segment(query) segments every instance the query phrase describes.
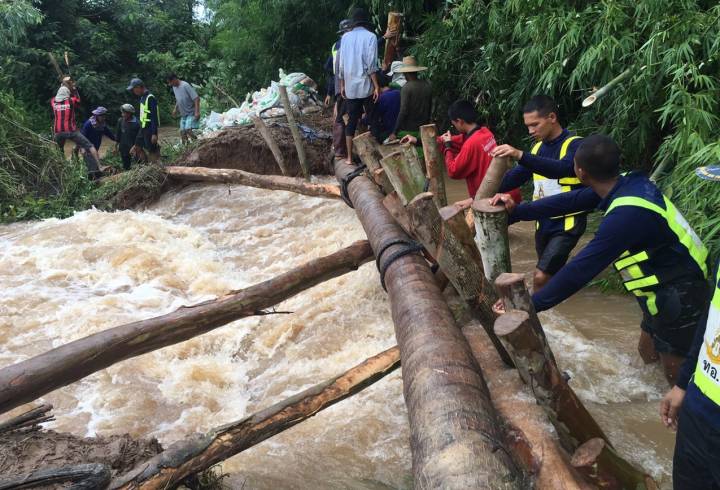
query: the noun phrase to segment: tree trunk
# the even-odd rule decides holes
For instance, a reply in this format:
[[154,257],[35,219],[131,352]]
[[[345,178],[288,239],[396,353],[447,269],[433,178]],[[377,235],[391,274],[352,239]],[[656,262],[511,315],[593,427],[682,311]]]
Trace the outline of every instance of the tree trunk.
[[320,411],[361,391],[396,369],[400,364],[400,353],[396,346],[362,362],[339,376],[312,387],[241,420],[216,428],[205,434],[175,443],[166,450],[151,459],[140,464],[128,473],[113,480],[111,489],[153,489],[160,490],[173,487],[188,476],[202,471],[267,439],[313,416]]
[[621,457],[601,438],[593,438],[581,445],[575,452],[570,463],[586,478],[600,489],[615,490],[633,489],[642,490],[655,490],[659,487],[650,476],[635,468]]
[[315,197],[322,197],[340,199],[340,190],[338,185],[330,184],[308,183],[302,179],[283,176],[261,175],[234,169],[214,169],[203,167],[184,167],[170,166],[165,168],[166,175],[174,179],[193,182],[207,182],[236,184],[266,189],[289,191]]
[[534,328],[527,312],[516,310],[510,310],[497,318],[494,330],[513,359],[524,382],[531,386],[538,403],[542,406],[557,429],[563,446],[570,452],[574,451],[579,445],[595,437],[599,437],[607,441],[607,437],[569,385],[557,366],[545,337]]
[[381,186],[385,194],[390,194],[393,190],[393,186],[382,168],[380,161],[383,158],[379,148],[379,145],[370,132],[366,132],[353,138],[353,147],[363,163],[367,166],[369,172],[376,184]]
[[[547,343],[545,332],[540,323],[539,318],[532,302],[531,296],[525,284],[524,274],[515,273],[504,273],[499,275],[495,281],[495,285],[499,295],[503,301],[503,306],[507,312],[513,309],[527,312],[534,329],[540,335],[545,339],[544,342]],[[548,348],[548,354],[549,358],[553,363],[557,364],[552,351]]]
[[71,482],[75,483],[71,488],[76,490],[85,489],[100,489],[105,488],[110,481],[111,474],[109,469],[106,465],[100,464],[83,464],[79,465],[57,468],[47,468],[34,471],[30,473],[15,477],[4,478],[0,479],[0,490],[17,490],[27,488],[34,488],[45,487],[54,484],[66,483]]
[[474,196],[476,201],[485,198],[491,198],[496,194],[500,187],[503,177],[510,167],[510,159],[506,157],[494,157],[491,162],[478,190]]
[[414,164],[406,160],[405,156],[402,151],[398,151],[387,156],[381,160],[382,166],[394,189],[397,193],[403,205],[407,205],[413,198],[424,191],[425,182],[426,178],[424,173],[420,170],[419,165]]
[[293,111],[288,95],[286,86],[279,84],[278,86],[280,97],[297,151],[300,164],[305,180],[310,180],[310,170],[308,164],[302,137],[300,135]]
[[508,224],[508,216],[504,206],[493,206],[486,200],[475,200],[472,207],[476,232],[475,240],[481,255],[484,273],[488,280],[492,283],[496,277],[505,272],[510,272],[511,268],[510,252],[507,228]]
[[271,151],[282,173],[286,177],[289,173],[283,156],[269,129],[260,116],[252,116],[251,118],[256,128],[261,135]]
[[241,318],[261,314],[267,314],[263,310],[318,284],[356,269],[371,258],[372,252],[367,241],[359,241],[328,256],[312,260],[301,266],[261,283],[217,299],[188,307],[184,307],[165,315],[112,328],[63,345],[45,353],[0,370],[0,414],[123,360],[184,341]]
[[[518,479],[511,462],[502,451],[497,451],[496,443],[500,438],[497,421],[484,379],[465,339],[457,326],[425,260],[419,255],[410,254],[399,257],[388,265],[388,260],[407,247],[400,244],[388,247],[380,258],[380,269],[387,267],[385,277],[397,337],[402,359],[404,393],[410,424],[415,488],[490,488],[494,489],[517,488]],[[356,212],[376,253],[393,240],[410,240],[381,204],[383,196],[374,184],[364,177],[352,179],[348,189]],[[336,175],[340,179],[352,171],[353,167],[336,160]]]
[[438,135],[435,124],[420,126],[420,136],[422,143],[427,174],[430,181],[429,190],[435,197],[436,203],[439,207],[443,207],[447,205],[447,198],[445,186],[443,166],[444,166],[444,160],[443,156],[440,152],[436,139]]

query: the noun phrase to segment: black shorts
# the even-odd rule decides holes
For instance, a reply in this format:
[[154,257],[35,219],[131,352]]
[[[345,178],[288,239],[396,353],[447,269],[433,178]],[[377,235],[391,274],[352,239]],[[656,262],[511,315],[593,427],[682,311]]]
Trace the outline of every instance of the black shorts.
[[344,109],[348,116],[348,122],[345,129],[346,136],[354,136],[359,122],[364,111],[367,114],[371,114],[373,106],[372,97],[368,97],[363,99],[345,99],[344,104]]
[[141,129],[142,135],[142,142],[141,147],[150,153],[159,153],[160,147],[158,143],[153,144],[151,140],[153,133],[145,129]]
[[535,243],[538,260],[536,267],[543,272],[550,275],[556,274],[566,263],[572,250],[578,242],[581,234],[577,234],[565,232],[559,232],[551,234],[547,234],[535,233]]
[[644,300],[640,301],[643,317],[640,328],[652,336],[656,352],[673,354],[682,357],[687,357],[689,353],[699,319],[707,311],[708,285],[705,281],[697,280],[687,280],[665,285],[655,291],[656,298],[657,314],[651,315],[644,306]]

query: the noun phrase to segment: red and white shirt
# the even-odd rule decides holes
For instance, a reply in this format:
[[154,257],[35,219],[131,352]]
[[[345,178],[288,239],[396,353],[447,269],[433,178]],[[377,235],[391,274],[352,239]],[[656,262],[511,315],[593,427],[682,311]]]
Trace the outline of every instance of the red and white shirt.
[[80,101],[80,97],[77,95],[72,95],[70,98],[60,102],[55,101],[55,98],[51,99],[51,104],[54,116],[54,124],[53,128],[55,134],[65,132],[73,132],[77,131],[77,127],[75,117],[75,110]]

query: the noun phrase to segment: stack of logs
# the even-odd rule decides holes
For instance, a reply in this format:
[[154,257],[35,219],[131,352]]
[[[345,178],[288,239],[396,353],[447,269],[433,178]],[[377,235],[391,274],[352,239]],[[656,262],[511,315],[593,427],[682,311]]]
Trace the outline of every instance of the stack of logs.
[[[128,358],[190,339],[243,317],[275,313],[266,309],[323,281],[356,269],[374,256],[390,301],[398,345],[369,359],[339,375],[250,416],[177,443],[125,475],[118,475],[107,484],[108,488],[168,488],[358,392],[399,367],[402,358],[404,393],[409,415],[414,483],[417,488],[611,488],[657,488],[650,476],[621,458],[558,368],[521,275],[510,273],[506,212],[486,201],[495,191],[510,162],[495,158],[473,203],[448,206],[443,181],[442,158],[435,143],[436,127],[432,124],[421,128],[424,160],[409,145],[387,155],[368,132],[357,137],[354,146],[367,169],[364,173],[340,160],[335,162],[335,173],[369,238],[244,290],[151,319],[119,326],[78,340],[0,370],[0,414]],[[339,187],[285,177],[260,176],[239,171],[167,167],[168,176],[176,180],[228,182],[334,198],[341,196]],[[80,470],[50,469],[0,480],[0,488],[12,488],[16,481],[41,481],[48,473],[53,482],[77,480]],[[473,320],[459,328],[442,291],[446,285],[457,293]],[[501,297],[507,313],[497,316],[491,306]],[[84,473],[108,474],[105,468],[82,468]],[[535,402],[516,394],[533,392]],[[440,269],[433,274],[431,263]]]

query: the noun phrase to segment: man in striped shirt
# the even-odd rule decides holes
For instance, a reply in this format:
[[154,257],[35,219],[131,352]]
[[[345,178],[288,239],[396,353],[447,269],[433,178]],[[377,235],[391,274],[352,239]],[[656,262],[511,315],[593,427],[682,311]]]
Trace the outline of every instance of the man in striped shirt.
[[91,142],[78,130],[75,118],[75,110],[80,101],[79,94],[73,80],[69,77],[65,77],[55,96],[51,101],[54,118],[53,132],[55,141],[63,152],[66,140],[72,140],[83,152],[89,178],[94,181],[103,175],[98,166],[99,156]]

